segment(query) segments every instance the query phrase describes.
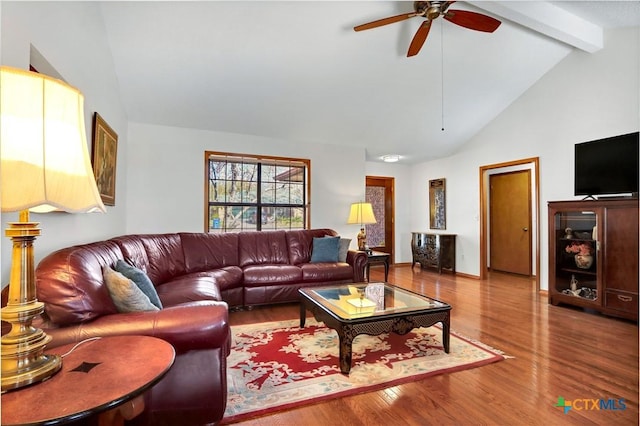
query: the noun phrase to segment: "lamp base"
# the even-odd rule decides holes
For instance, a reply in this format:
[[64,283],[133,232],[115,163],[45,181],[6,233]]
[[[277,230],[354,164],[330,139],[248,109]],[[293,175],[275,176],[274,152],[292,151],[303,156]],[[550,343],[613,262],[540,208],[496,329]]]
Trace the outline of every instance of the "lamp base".
[[[30,323],[33,318],[43,312],[43,303],[35,301],[22,306],[9,305],[1,309],[2,320],[12,323],[12,328],[10,332],[2,336],[0,343],[2,372],[1,383],[2,392],[23,387],[47,379],[59,371],[62,365],[62,360],[60,356],[42,354],[46,345],[51,341],[51,337],[45,334],[43,330],[32,327]],[[28,317],[28,322],[22,322]]]
[[[29,365],[29,367],[22,370],[11,370],[2,372],[1,387],[2,392],[13,390],[35,383],[43,381],[52,376],[60,370],[62,366],[62,360],[60,356],[40,353],[31,359],[23,359],[20,361]],[[5,359],[1,360],[4,364]]]
[[364,227],[363,225],[360,231],[357,236],[358,245],[358,249],[361,251],[365,251],[367,248],[367,239],[366,232]]
[[1,388],[2,392],[18,388],[47,379],[60,370],[62,365],[62,360],[60,356],[43,354],[46,344],[52,340],[43,330],[32,326],[32,321],[44,312],[44,304],[36,300],[36,292],[34,268],[33,242],[40,233],[37,223],[29,222],[28,217],[28,211],[21,211],[19,222],[10,223],[6,233],[13,241],[12,258],[12,265],[7,306],[1,309],[0,314],[2,320],[11,324],[11,330],[0,338],[1,378]]

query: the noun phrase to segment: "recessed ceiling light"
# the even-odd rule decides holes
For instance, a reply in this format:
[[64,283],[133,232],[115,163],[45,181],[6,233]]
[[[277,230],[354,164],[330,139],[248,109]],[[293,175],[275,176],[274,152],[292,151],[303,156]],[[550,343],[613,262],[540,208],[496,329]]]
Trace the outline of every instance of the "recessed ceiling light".
[[385,162],[395,162],[399,161],[400,157],[399,155],[385,155],[380,158]]

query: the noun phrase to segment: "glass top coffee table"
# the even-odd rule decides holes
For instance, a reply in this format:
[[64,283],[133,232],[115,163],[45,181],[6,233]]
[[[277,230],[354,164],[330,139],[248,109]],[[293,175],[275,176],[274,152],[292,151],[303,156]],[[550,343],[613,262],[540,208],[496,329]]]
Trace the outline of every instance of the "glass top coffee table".
[[312,312],[316,320],[335,330],[339,337],[339,351],[340,369],[343,374],[349,374],[351,368],[352,352],[352,343],[355,337],[361,334],[376,335],[392,332],[403,335],[415,328],[431,326],[442,322],[443,344],[445,352],[449,354],[450,328],[450,314],[451,306],[443,302],[401,288],[387,283],[354,283],[331,286],[299,289],[301,300],[300,309],[300,327],[304,328],[306,320],[306,310]]

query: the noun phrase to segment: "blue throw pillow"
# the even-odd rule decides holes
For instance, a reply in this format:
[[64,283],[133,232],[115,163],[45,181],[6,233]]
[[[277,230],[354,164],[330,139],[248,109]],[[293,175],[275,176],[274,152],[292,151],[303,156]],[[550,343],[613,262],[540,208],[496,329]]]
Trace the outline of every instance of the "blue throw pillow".
[[[351,239],[343,238],[340,237],[339,249],[338,262],[341,262],[345,264],[348,253],[351,241]],[[334,238],[336,237],[330,235],[326,235],[325,238]]]
[[340,237],[325,237],[323,238],[313,238],[313,243],[310,263],[333,262],[338,262],[340,243]]
[[141,270],[129,264],[122,260],[118,260],[115,265],[114,269],[135,283],[142,292],[148,297],[152,304],[161,309],[163,308],[155,287],[147,275]]

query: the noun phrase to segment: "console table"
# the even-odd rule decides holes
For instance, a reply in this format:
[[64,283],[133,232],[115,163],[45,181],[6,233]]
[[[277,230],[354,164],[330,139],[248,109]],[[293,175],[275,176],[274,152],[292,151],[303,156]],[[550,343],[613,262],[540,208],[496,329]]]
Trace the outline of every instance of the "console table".
[[[46,350],[47,353],[64,354],[62,369],[48,380],[2,394],[1,398],[2,408],[1,425],[49,425],[60,424],[101,414],[100,424],[117,424],[141,412],[143,405],[142,393],[160,380],[173,364],[175,352],[170,344],[160,339],[146,336],[116,336],[87,341],[81,344],[71,351],[73,344]],[[117,407],[119,412],[112,410]]]
[[420,264],[422,268],[431,267],[437,268],[440,274],[443,268],[455,273],[455,269],[456,255],[455,251],[456,239],[456,234],[448,234],[421,232],[412,232],[411,246],[412,250],[412,267],[416,263]]

